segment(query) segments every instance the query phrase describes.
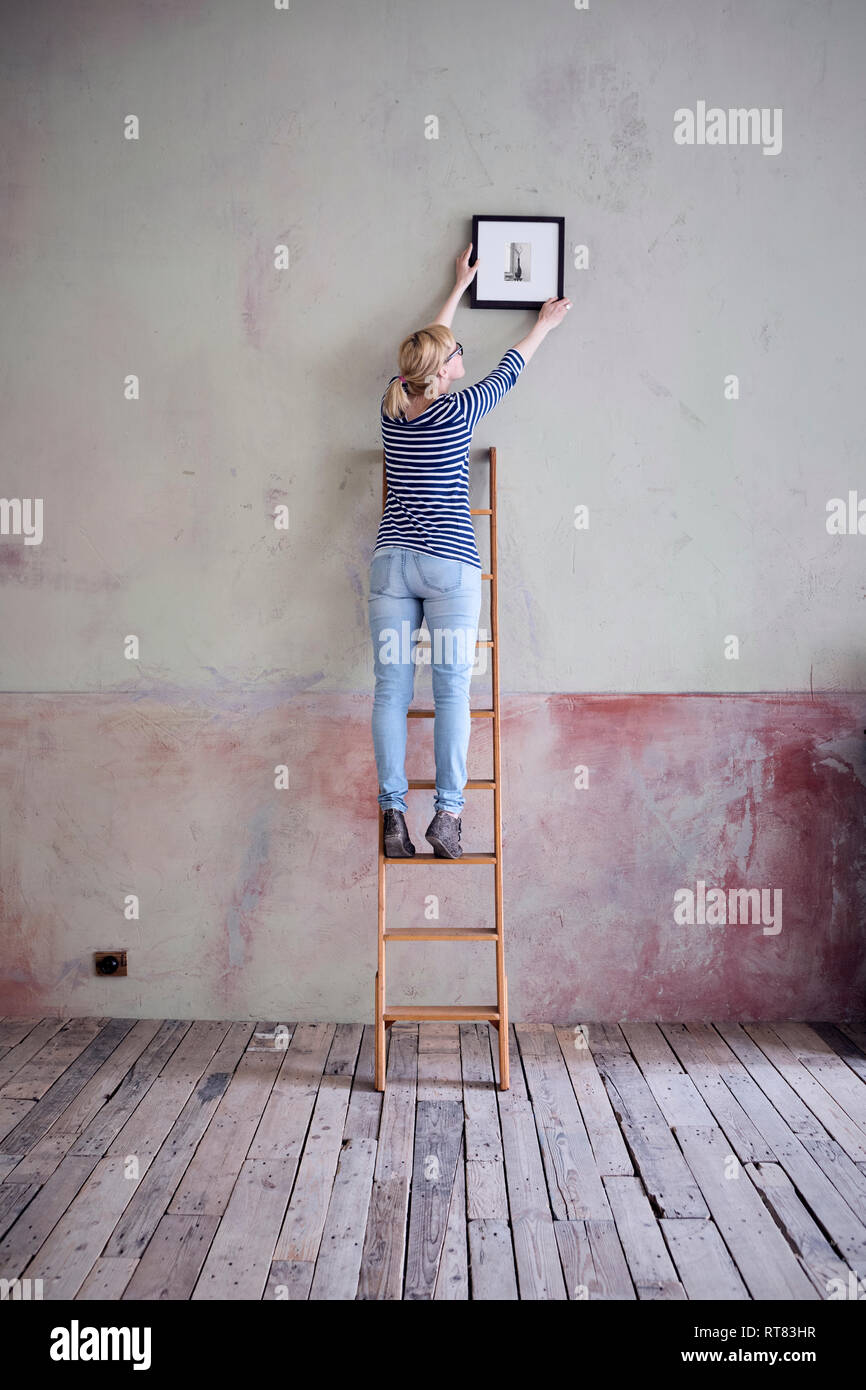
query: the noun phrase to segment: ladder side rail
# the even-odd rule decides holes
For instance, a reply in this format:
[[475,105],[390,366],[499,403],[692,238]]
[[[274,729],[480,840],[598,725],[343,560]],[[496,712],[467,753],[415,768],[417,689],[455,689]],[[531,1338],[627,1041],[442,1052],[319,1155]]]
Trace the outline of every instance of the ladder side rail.
[[498,514],[497,455],[495,446],[489,447],[490,552],[491,577],[490,588],[490,615],[493,663],[492,668],[492,708],[494,828],[494,880],[496,952],[497,1002],[500,1017],[497,1026],[499,1046],[500,1089],[509,1089],[509,1040],[507,994],[504,947],[504,915],[502,859],[501,771],[499,637],[498,614]]

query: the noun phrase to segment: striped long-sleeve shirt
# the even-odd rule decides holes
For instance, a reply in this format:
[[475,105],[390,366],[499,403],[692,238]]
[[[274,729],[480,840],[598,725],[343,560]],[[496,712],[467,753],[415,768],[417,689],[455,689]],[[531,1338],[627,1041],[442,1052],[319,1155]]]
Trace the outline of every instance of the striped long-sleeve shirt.
[[438,397],[414,420],[390,419],[383,414],[384,393],[380,405],[381,428],[386,461],[387,497],[373,552],[392,544],[481,567],[469,506],[469,448],[474,427],[498,402],[515,383],[526,362],[521,353],[511,347],[489,375],[473,386]]

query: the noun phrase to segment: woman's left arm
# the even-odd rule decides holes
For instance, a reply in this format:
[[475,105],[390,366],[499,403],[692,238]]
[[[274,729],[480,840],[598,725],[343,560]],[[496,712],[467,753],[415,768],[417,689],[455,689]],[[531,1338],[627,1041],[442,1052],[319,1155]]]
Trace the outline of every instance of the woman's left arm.
[[476,260],[475,264],[470,267],[468,263],[472,248],[472,242],[456,259],[456,272],[455,285],[453,290],[432,322],[442,324],[450,329],[459,300],[474,278],[480,261]]

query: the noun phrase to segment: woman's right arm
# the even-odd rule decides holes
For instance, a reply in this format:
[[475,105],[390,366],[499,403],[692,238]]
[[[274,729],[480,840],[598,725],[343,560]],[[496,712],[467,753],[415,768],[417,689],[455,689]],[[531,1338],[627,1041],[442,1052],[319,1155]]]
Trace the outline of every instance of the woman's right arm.
[[547,333],[561,322],[571,305],[567,299],[550,299],[542,306],[535,326],[524,339],[506,352],[497,367],[480,382],[461,391],[453,393],[466,422],[472,430],[480,419],[490,411],[515,384],[525,365]]
[[561,323],[571,306],[571,301],[566,298],[560,299],[550,298],[541,306],[536,323],[530,333],[514,346],[527,363],[547,333]]

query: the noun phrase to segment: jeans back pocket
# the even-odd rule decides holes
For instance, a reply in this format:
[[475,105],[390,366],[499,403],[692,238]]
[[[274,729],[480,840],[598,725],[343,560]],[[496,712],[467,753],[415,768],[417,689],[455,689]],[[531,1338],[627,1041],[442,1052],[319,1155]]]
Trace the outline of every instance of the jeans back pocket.
[[371,595],[384,594],[389,592],[391,580],[392,568],[396,552],[392,549],[384,549],[373,554],[370,566],[369,578]]
[[424,586],[438,593],[446,593],[461,588],[464,582],[464,567],[462,562],[458,560],[414,552],[415,561]]

